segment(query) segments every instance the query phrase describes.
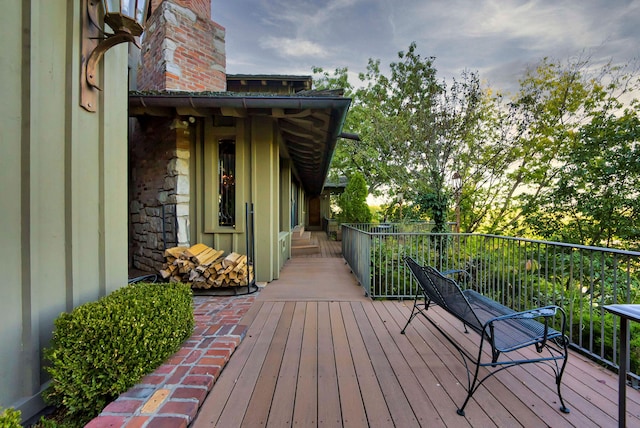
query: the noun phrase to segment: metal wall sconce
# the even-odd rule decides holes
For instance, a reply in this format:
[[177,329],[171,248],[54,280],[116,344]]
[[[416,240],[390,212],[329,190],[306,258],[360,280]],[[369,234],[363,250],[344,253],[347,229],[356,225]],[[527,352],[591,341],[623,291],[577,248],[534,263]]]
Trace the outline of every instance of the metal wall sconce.
[[[81,98],[80,103],[82,107],[91,112],[95,112],[97,107],[97,96],[100,89],[98,85],[98,64],[106,51],[117,44],[129,42],[139,46],[136,38],[141,35],[143,31],[148,9],[149,0],[82,0],[82,30],[80,88]],[[103,22],[110,27],[114,33],[105,32]]]

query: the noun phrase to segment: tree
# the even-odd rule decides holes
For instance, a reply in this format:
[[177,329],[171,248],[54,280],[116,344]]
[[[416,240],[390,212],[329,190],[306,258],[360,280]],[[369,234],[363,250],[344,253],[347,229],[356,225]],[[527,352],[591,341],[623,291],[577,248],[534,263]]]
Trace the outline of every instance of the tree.
[[[497,108],[482,109],[486,114],[483,118],[484,125],[478,134],[488,139],[478,147],[467,146],[469,151],[460,158],[470,178],[463,191],[463,211],[468,222],[473,217],[476,226],[471,229],[492,233],[549,238],[557,236],[561,220],[566,221],[561,194],[569,172],[580,174],[581,167],[577,167],[579,148],[584,147],[585,125],[597,117],[601,127],[604,118],[610,121],[624,110],[622,100],[638,89],[634,74],[608,64],[596,68],[588,59],[578,58],[563,62],[546,58],[527,71],[520,81],[520,90],[506,103],[501,96],[495,97]],[[567,235],[563,239],[572,242],[585,242],[576,228],[571,239]]]
[[518,165],[506,179],[521,183],[522,193],[515,197],[511,225],[515,224],[514,220],[521,216],[521,225],[530,228],[533,233],[544,238],[591,245],[612,245],[617,240],[637,240],[638,234],[634,221],[638,210],[637,199],[638,173],[638,103],[630,99],[640,88],[636,73],[608,64],[596,68],[586,60],[575,60],[563,65],[544,60],[535,73],[523,81],[524,96],[516,100],[527,114],[521,125],[520,141],[523,148],[518,155]]
[[338,200],[338,205],[341,211],[336,218],[342,223],[371,223],[372,216],[366,201],[369,192],[364,177],[359,173],[354,173],[349,179],[348,183],[344,191],[340,196]]
[[[423,58],[418,54],[416,44],[412,43],[407,51],[398,52],[398,61],[390,64],[390,76],[381,73],[379,60],[370,59],[365,73],[358,75],[363,86],[351,93],[354,98],[345,126],[350,132],[359,133],[361,142],[342,141],[338,144],[331,168],[336,174],[347,175],[357,171],[364,175],[373,194],[383,186],[392,198],[402,194],[410,207],[417,204],[418,195],[432,195],[421,197],[423,201],[439,201],[438,206],[449,203],[451,191],[449,183],[455,162],[459,155],[463,139],[473,139],[472,134],[478,127],[480,101],[483,97],[477,75],[473,73],[464,73],[462,79],[449,85],[437,78],[437,71],[432,57]],[[339,83],[347,73],[346,69],[338,69],[332,78],[324,74],[320,79],[322,85]],[[410,211],[425,216],[430,215],[444,226],[447,217],[434,216],[433,207],[426,207],[423,202],[421,209]],[[396,207],[402,204],[389,205],[387,215],[392,218]]]
[[561,160],[563,165],[559,172],[556,187],[544,197],[535,216],[531,216],[528,221],[538,233],[550,239],[582,244],[611,246],[617,242],[635,243],[636,249],[640,236],[640,229],[637,224],[640,206],[640,121],[635,111],[627,110],[620,116],[602,113],[594,114],[590,122],[581,127],[579,137]]
[[[389,64],[390,74],[382,73],[379,60],[369,60],[366,72],[359,75],[362,86],[351,91],[354,101],[345,125],[346,129],[360,135],[361,141],[340,141],[331,170],[347,176],[357,170],[364,175],[372,192],[384,189],[392,200],[385,212],[389,219],[431,219],[438,223],[437,230],[444,230],[447,216],[452,219],[450,178],[457,172],[462,179],[461,198],[461,230],[560,239],[571,242],[612,244],[616,240],[638,240],[634,223],[637,207],[632,203],[637,194],[622,187],[637,188],[636,173],[625,154],[635,156],[638,143],[634,128],[638,118],[638,104],[630,101],[640,91],[637,70],[609,65],[595,66],[587,57],[561,61],[546,58],[529,68],[521,79],[518,92],[509,98],[487,87],[481,87],[477,73],[466,72],[450,83],[438,79],[433,57],[420,57],[414,42],[407,51],[398,53],[398,61]],[[346,81],[347,69],[340,69],[333,82]],[[586,160],[600,159],[602,169]],[[603,155],[598,153],[603,147],[613,147]],[[625,179],[608,174],[614,170]]]

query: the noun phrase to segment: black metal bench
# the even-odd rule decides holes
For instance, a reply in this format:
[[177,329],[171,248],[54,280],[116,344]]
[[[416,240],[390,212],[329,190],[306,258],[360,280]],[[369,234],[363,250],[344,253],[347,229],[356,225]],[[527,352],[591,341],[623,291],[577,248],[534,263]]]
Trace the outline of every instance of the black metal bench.
[[[562,377],[567,362],[569,341],[566,335],[566,316],[562,308],[555,306],[547,306],[527,311],[517,312],[472,290],[462,290],[457,283],[430,266],[422,266],[410,257],[405,257],[405,261],[419,285],[411,315],[401,332],[403,334],[410,323],[418,314],[422,314],[456,349],[461,354],[467,373],[467,396],[463,404],[458,408],[457,413],[464,416],[464,410],[469,400],[486,379],[507,368],[527,363],[543,363],[553,370],[562,412],[569,413],[570,409],[565,406],[560,390]],[[434,303],[462,322],[466,333],[470,328],[481,336],[477,357],[472,355],[427,315],[427,311]],[[534,345],[539,357],[527,359],[517,358],[499,360],[500,355]],[[490,346],[491,360],[485,357],[484,346]],[[489,374],[480,373],[481,366],[489,368]],[[554,329],[550,325],[560,325],[560,331]],[[470,369],[469,362],[475,366]]]

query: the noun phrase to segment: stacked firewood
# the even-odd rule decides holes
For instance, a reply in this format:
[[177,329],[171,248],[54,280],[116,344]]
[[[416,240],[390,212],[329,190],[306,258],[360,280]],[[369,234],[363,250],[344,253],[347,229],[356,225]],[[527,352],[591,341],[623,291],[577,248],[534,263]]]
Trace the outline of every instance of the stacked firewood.
[[200,288],[246,286],[253,280],[253,267],[248,263],[247,256],[233,252],[225,256],[224,251],[214,249],[204,244],[200,243],[189,247],[175,247],[166,249],[164,254],[165,262],[160,273],[164,279],[169,279],[170,282],[181,282],[191,284],[192,288]]

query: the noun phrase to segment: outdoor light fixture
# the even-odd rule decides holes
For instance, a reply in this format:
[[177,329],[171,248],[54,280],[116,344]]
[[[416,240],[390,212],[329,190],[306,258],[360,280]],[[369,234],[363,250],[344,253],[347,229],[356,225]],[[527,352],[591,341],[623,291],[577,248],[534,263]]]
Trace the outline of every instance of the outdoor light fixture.
[[452,185],[454,190],[456,201],[455,213],[456,215],[456,233],[460,233],[460,224],[461,220],[460,211],[460,201],[462,186],[462,178],[458,171],[455,171],[452,177]]
[[[96,112],[97,91],[99,91],[97,74],[99,61],[107,50],[120,43],[130,42],[139,47],[136,38],[142,34],[147,13],[149,0],[82,0],[82,12],[83,20],[82,25],[81,66],[81,106],[91,112]],[[105,32],[103,22],[110,27],[113,33]]]

